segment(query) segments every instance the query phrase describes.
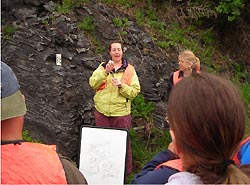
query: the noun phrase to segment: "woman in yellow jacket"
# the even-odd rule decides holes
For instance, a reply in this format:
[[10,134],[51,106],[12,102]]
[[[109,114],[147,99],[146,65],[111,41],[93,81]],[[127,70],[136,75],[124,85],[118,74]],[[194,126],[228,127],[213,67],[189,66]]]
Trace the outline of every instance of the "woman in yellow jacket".
[[[92,75],[89,79],[89,83],[92,88],[97,91],[94,97],[95,110],[95,118],[96,126],[130,129],[131,125],[131,101],[139,94],[140,90],[140,84],[135,70],[132,65],[128,64],[127,60],[123,59],[122,43],[118,41],[118,42],[114,41],[109,46],[109,53],[111,57],[111,60],[101,63],[98,68],[94,71]],[[127,176],[132,170],[132,154],[131,145],[129,141],[128,153],[127,172]]]

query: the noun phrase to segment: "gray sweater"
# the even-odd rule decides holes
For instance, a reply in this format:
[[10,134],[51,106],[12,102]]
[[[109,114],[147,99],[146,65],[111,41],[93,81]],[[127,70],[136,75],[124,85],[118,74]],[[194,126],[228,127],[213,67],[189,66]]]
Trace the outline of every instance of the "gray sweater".
[[170,177],[168,181],[169,182],[165,184],[168,185],[181,185],[183,184],[188,185],[195,184],[193,185],[205,184],[201,181],[200,177],[194,174],[187,172],[179,172],[171,176]]

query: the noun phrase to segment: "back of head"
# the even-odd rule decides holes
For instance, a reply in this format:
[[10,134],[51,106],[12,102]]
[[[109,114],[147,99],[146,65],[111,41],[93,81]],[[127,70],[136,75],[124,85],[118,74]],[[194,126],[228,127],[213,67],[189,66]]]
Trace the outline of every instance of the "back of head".
[[200,71],[200,61],[198,57],[196,57],[196,55],[190,50],[185,50],[183,51],[178,55],[184,58],[184,60],[189,62],[193,64],[193,67],[192,68],[196,71]]
[[26,111],[26,107],[24,99],[20,91],[20,87],[16,77],[14,73],[10,67],[6,64],[3,62],[1,62],[1,121],[16,117],[25,115]]
[[182,80],[176,85],[171,93],[168,105],[168,118],[170,122],[170,127],[172,128],[175,135],[176,145],[183,154],[183,163],[185,169],[200,176],[203,182],[212,184],[217,183],[250,183],[248,178],[234,165],[227,164],[227,161],[232,158],[238,148],[241,141],[244,135],[245,127],[245,107],[237,90],[230,81],[223,79],[211,74],[203,73],[193,73],[191,76]]

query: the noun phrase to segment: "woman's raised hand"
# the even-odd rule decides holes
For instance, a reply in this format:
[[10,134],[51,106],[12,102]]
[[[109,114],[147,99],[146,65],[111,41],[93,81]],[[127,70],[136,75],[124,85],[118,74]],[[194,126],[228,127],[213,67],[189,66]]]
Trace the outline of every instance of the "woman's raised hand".
[[106,66],[105,71],[107,74],[113,70],[114,68],[114,62],[111,60],[110,59]]

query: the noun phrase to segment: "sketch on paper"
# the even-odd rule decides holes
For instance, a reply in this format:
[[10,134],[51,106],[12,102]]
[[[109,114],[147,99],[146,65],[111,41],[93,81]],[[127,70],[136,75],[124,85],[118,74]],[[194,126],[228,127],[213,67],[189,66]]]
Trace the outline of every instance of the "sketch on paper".
[[83,173],[89,184],[124,184],[124,179],[126,160],[127,136],[127,131],[123,130],[108,128],[90,127],[82,127],[81,138],[81,144],[79,166],[79,170]]

